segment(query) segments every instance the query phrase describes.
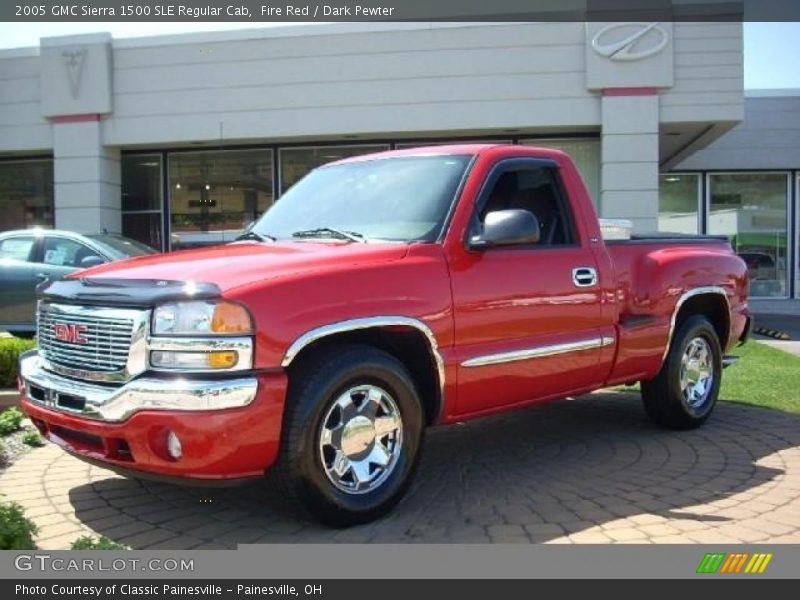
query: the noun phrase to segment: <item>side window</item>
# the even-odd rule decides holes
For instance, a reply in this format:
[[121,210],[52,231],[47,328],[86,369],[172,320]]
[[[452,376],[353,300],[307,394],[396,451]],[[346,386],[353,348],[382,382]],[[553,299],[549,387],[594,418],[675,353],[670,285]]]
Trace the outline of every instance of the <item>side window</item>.
[[502,172],[496,180],[478,213],[481,226],[488,212],[511,209],[524,209],[534,214],[539,222],[541,234],[540,241],[537,246],[573,245],[576,241],[573,225],[574,222],[569,205],[562,192],[562,188],[559,183],[557,171],[553,168],[538,167],[513,167]]
[[89,256],[95,256],[98,254],[86,246],[71,239],[47,236],[44,241],[43,252],[43,263],[48,265],[80,268],[82,260]]
[[12,259],[25,262],[29,262],[35,243],[35,239],[31,236],[15,236],[0,241],[0,258],[8,259]]

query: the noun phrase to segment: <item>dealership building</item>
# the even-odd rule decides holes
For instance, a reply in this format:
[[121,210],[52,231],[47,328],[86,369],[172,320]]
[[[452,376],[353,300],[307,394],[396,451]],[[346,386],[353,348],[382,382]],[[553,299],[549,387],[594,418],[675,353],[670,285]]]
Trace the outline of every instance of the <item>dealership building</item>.
[[601,217],[631,219],[636,230],[725,234],[751,267],[754,296],[779,300],[798,297],[798,188],[800,184],[800,92],[744,93],[742,25],[735,23],[345,23],[122,39],[104,33],[42,39],[38,47],[0,51],[0,230],[44,226],[86,232],[121,232],[165,251],[232,240],[311,168],[337,158],[387,149],[457,141],[500,142],[561,148],[575,158]]

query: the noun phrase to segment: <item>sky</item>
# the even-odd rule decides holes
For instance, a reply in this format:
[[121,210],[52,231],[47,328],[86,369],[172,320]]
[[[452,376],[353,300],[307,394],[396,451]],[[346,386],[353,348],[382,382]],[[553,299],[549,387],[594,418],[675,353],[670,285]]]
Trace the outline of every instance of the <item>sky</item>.
[[[800,69],[797,64],[800,53],[800,23],[744,23],[744,89],[800,88]],[[203,31],[214,31],[260,27],[293,26],[301,23],[242,24],[238,23],[94,23],[0,23],[0,48],[11,48],[37,46],[41,37],[106,31],[119,38]]]

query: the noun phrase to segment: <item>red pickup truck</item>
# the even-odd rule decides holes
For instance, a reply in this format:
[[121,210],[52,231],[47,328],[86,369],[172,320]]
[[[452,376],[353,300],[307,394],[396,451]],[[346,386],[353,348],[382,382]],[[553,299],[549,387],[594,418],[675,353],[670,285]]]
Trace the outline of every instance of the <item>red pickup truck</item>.
[[364,522],[385,513],[402,496],[416,468],[426,426],[449,423],[640,380],[645,411],[657,425],[684,430],[702,425],[715,405],[728,350],[748,336],[747,269],[723,238],[658,236],[606,241],[585,187],[570,157],[558,151],[510,145],[456,145],[387,152],[348,159],[317,168],[294,186],[237,242],[224,246],[138,258],[86,270],[40,289],[37,349],[21,357],[20,386],[23,407],[46,437],[78,457],[136,476],[225,483],[269,475],[318,519],[340,525]]

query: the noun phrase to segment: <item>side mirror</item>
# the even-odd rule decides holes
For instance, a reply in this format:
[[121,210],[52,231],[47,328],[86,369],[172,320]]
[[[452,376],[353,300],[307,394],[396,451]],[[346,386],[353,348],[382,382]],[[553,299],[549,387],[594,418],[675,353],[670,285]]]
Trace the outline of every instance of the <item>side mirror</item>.
[[507,209],[488,213],[484,220],[483,230],[481,234],[472,238],[470,246],[477,249],[486,247],[512,245],[531,244],[539,243],[540,238],[540,226],[537,218],[532,212],[521,209]]
[[80,262],[80,268],[88,268],[100,265],[106,262],[102,257],[95,255],[90,255],[83,258]]

